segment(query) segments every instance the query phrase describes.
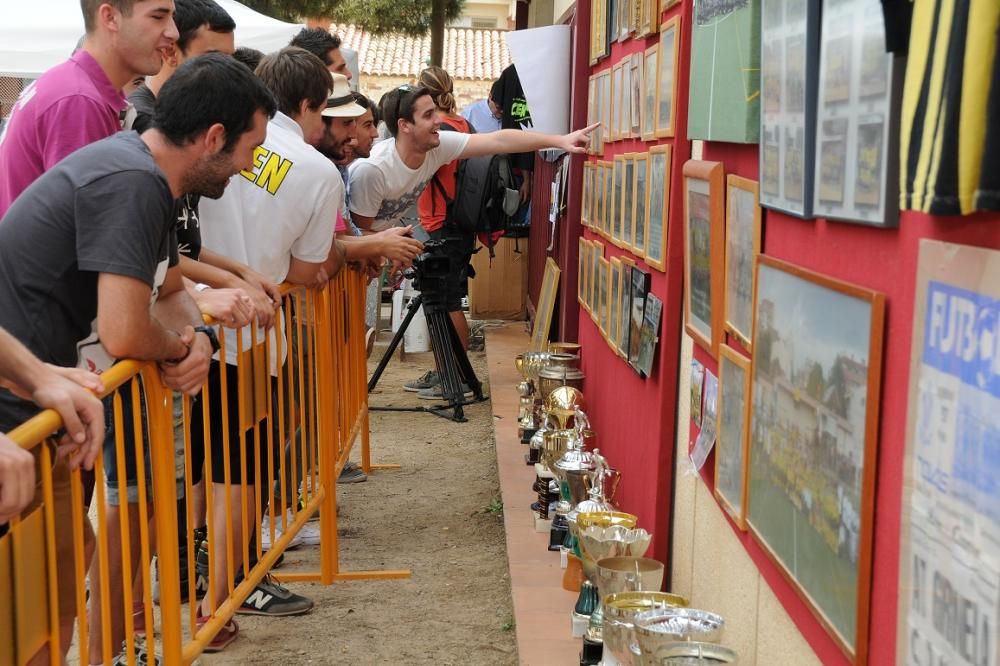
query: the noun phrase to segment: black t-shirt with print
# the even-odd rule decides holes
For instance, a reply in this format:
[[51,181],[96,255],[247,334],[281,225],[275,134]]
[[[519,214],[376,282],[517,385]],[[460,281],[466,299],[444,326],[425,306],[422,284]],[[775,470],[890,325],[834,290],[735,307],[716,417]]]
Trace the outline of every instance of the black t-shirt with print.
[[[176,219],[174,201],[168,184],[144,142],[133,132],[123,132],[75,151],[36,181],[20,195],[0,222],[0,324],[40,359],[61,366],[77,366],[79,343],[91,335],[97,312],[97,283],[100,272],[138,278],[155,291],[168,266],[177,264]],[[5,431],[39,410],[35,406],[0,390],[0,431]]]

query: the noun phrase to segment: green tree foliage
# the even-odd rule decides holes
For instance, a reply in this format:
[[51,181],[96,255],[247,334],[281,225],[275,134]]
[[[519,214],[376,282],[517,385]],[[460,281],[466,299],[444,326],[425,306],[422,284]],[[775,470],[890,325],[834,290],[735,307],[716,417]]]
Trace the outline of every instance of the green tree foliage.
[[[352,23],[373,34],[400,33],[412,36],[425,36],[430,29],[432,0],[242,0],[244,4],[257,11],[281,20],[298,22],[307,17],[328,17],[340,23]],[[446,19],[450,21],[460,16],[464,5],[464,0],[443,0]]]

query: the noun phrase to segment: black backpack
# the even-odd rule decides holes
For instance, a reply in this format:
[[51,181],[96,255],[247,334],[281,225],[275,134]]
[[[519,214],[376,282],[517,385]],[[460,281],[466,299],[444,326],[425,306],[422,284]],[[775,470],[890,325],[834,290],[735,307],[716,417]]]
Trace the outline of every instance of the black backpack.
[[[450,199],[436,174],[431,181],[447,205],[445,224],[462,233],[479,235],[480,239],[489,249],[492,257],[492,249],[500,235],[507,230],[511,217],[517,210],[519,203],[519,195],[515,185],[508,155],[499,155],[473,157],[459,160],[456,172],[455,199]],[[440,131],[458,131],[443,122],[440,127]]]

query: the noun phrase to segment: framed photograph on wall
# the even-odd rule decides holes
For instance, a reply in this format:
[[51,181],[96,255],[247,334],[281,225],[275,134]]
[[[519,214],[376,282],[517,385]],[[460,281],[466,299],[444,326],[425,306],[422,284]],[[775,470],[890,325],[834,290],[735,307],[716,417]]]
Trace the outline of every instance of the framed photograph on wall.
[[749,530],[849,658],[864,661],[868,640],[876,456],[885,299],[883,294],[827,277],[770,257],[758,255],[754,317],[747,514]]
[[[588,82],[587,111],[587,122],[588,126],[594,124],[597,118],[596,107],[597,103],[596,86],[596,75],[590,75]],[[597,154],[597,136],[596,138],[597,129],[591,134],[591,140],[588,146],[587,153],[591,155]]]
[[610,232],[612,210],[613,208],[613,163],[605,160],[603,173],[604,179],[603,198],[602,217],[600,225],[602,235],[608,236]]
[[578,240],[578,300],[578,302],[585,311],[589,309],[586,298],[587,290],[586,270],[588,266],[588,259],[587,255],[589,242],[581,236]]
[[619,336],[617,348],[618,354],[627,361],[630,335],[631,307],[632,303],[631,288],[632,290],[631,274],[635,264],[629,257],[621,257],[621,283],[620,287],[621,303],[619,311]]
[[590,289],[589,304],[590,302],[590,314],[595,323],[599,325],[599,308],[600,304],[599,281],[600,261],[603,257],[604,251],[604,245],[599,241],[592,241],[591,245],[590,260],[590,277],[588,285]]
[[658,336],[662,307],[662,303],[654,293],[648,293],[646,299],[643,318],[643,322],[640,332],[640,338],[638,358],[634,367],[642,377],[649,377],[652,371],[653,361],[658,341]]
[[642,133],[641,121],[643,102],[643,94],[644,54],[640,52],[630,55],[631,84],[629,104],[631,116],[630,133],[630,137],[635,138],[640,138]]
[[648,153],[635,153],[634,158],[634,206],[632,240],[631,250],[639,257],[645,257],[646,251],[646,231],[647,225],[648,191],[647,183],[648,179]]
[[612,69],[611,101],[610,126],[610,141],[616,141],[622,138],[620,131],[622,114],[624,108],[622,102],[623,80],[623,68],[621,63],[616,63]]
[[743,143],[758,143],[760,128],[760,0],[698,0],[694,3],[690,66],[690,81],[700,83],[689,87],[688,112],[688,139],[694,139]]
[[604,151],[604,143],[612,140],[610,136],[611,128],[612,102],[613,98],[612,83],[613,72],[609,69],[603,71],[600,85],[602,101],[602,155]]
[[617,353],[617,348],[620,338],[621,277],[621,259],[613,256],[610,260],[609,294],[608,343]]
[[560,271],[559,267],[550,256],[546,260],[542,284],[533,322],[530,344],[530,351],[545,351],[548,346],[552,317],[558,292]]
[[597,0],[591,4],[591,29],[590,52],[590,64],[594,65],[601,59],[607,56],[608,52],[608,8],[611,3],[609,0]]
[[656,107],[655,138],[670,137],[674,135],[676,88],[677,90],[677,78],[676,74],[680,36],[680,15],[676,15],[661,25],[658,46],[658,51],[656,85]]
[[754,260],[761,247],[761,210],[759,206],[757,182],[733,175],[727,175],[726,232],[725,263],[724,318],[726,330],[740,341],[747,351],[751,351]]
[[656,89],[658,44],[654,44],[644,52],[643,77],[644,85],[641,125],[641,138],[645,141],[651,141],[655,139],[655,128],[657,105]]
[[603,336],[607,339],[609,327],[609,280],[610,266],[609,261],[601,257],[598,262],[598,285],[599,295],[598,302],[599,314],[598,319],[599,327]]
[[591,196],[593,180],[593,164],[590,162],[584,162],[582,175],[581,204],[581,224],[586,227],[590,227],[592,201]]
[[715,496],[740,530],[746,530],[746,493],[748,430],[747,424],[750,400],[750,360],[727,345],[720,345],[719,372],[718,419],[716,445]]
[[648,155],[649,171],[647,188],[649,192],[645,236],[646,262],[650,267],[663,272],[666,267],[666,254],[667,250],[671,163],[672,148],[670,144],[661,144],[651,148]]
[[814,214],[826,218],[887,227],[898,225],[898,135],[901,65],[897,65],[892,54],[884,52],[885,27],[882,13],[869,0],[844,0],[824,7],[821,33],[820,72],[816,148],[817,158]]
[[620,65],[622,73],[622,87],[619,94],[616,98],[616,103],[621,104],[621,111],[619,115],[619,125],[617,129],[619,139],[626,139],[632,137],[631,100],[633,87],[632,78],[631,56],[625,56],[621,61]]
[[763,206],[804,218],[812,218],[816,167],[816,103],[819,73],[819,32],[820,0],[761,0],[761,60],[760,167],[761,178],[760,201]]
[[622,218],[622,230],[619,240],[619,245],[627,249],[631,248],[633,240],[634,216],[635,170],[635,153],[625,153],[623,164],[623,173],[622,204],[620,214]]
[[650,274],[638,268],[633,266],[631,270],[630,298],[631,302],[629,328],[628,361],[634,366],[638,362],[641,337],[641,329],[643,320],[646,298],[650,284]]
[[724,218],[725,194],[723,166],[720,162],[690,160],[683,166],[684,184],[684,309],[685,329],[697,344],[716,357],[723,330],[723,291],[725,241]]
[[614,156],[614,183],[611,213],[611,226],[609,230],[610,240],[617,245],[622,237],[623,218],[622,213],[624,191],[625,163],[626,156],[623,154],[618,154]]

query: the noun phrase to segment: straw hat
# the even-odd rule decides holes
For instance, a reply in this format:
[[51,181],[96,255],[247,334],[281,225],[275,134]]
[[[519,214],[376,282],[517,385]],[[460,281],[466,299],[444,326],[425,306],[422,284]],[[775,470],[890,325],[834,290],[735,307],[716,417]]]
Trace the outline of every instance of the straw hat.
[[322,116],[355,118],[364,114],[366,109],[355,102],[354,95],[349,87],[348,80],[343,74],[331,73],[332,81],[332,89],[325,108],[322,112]]

